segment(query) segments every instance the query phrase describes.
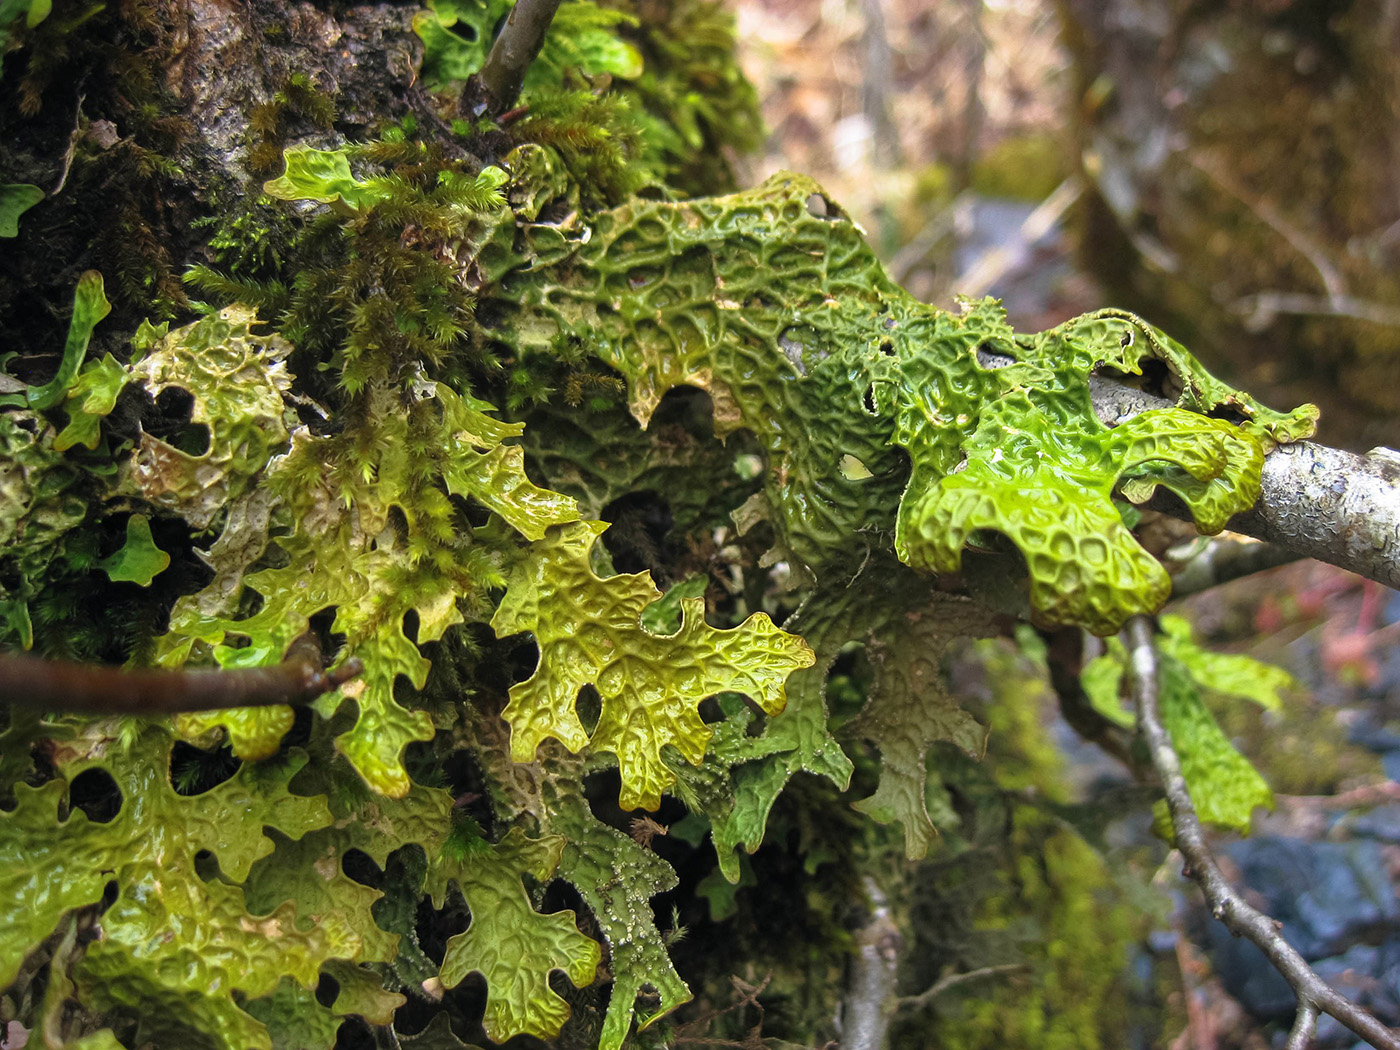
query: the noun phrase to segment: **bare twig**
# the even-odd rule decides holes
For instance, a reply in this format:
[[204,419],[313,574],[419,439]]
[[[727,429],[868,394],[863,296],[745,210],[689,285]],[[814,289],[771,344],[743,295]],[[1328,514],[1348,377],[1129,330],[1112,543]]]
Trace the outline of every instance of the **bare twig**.
[[1318,1009],[1310,1002],[1300,998],[1297,1012],[1284,1050],[1309,1050],[1319,1015]]
[[182,712],[307,702],[361,674],[363,663],[353,656],[332,672],[323,670],[319,646],[312,635],[305,635],[292,644],[283,662],[275,666],[241,669],[160,670],[152,669],[126,670],[117,667],[48,660],[22,653],[0,653],[0,699],[60,712],[111,714],[161,715]]
[[529,66],[538,55],[561,0],[518,0],[508,16],[477,78],[488,98],[487,106],[492,113],[505,113],[515,105]]
[[960,973],[949,974],[939,978],[935,983],[923,992],[916,995],[900,997],[896,1002],[897,1008],[901,1009],[921,1007],[956,987],[962,984],[1000,976],[1027,972],[1030,968],[1027,964],[1015,963],[984,967]]
[[992,249],[977,259],[970,269],[958,277],[956,286],[961,294],[971,297],[986,295],[1025,254],[1051,231],[1082,193],[1083,184],[1078,176],[1071,175],[1028,215],[1019,228],[1014,243]]
[[1337,302],[1348,298],[1345,282],[1323,248],[1298,227],[1284,217],[1281,212],[1267,200],[1252,193],[1234,178],[1224,165],[1203,154],[1189,157],[1189,162],[1226,192],[1233,196],[1253,212],[1255,216],[1281,236],[1316,270],[1330,300]]
[[882,0],[864,0],[865,29],[864,33],[865,57],[862,81],[863,111],[873,130],[874,135],[875,159],[882,165],[899,166],[904,162],[897,128],[891,115],[890,98],[893,92],[893,57],[888,38]]
[[1278,314],[1310,316],[1333,316],[1393,327],[1400,327],[1400,309],[1392,305],[1345,295],[1324,297],[1302,293],[1267,291],[1243,297],[1236,302],[1233,309],[1245,318],[1246,327],[1253,331],[1260,331],[1268,326]]
[[1185,561],[1179,571],[1174,572],[1172,582],[1172,598],[1181,598],[1207,590],[1237,579],[1299,560],[1303,556],[1298,553],[1272,544],[1247,540],[1219,538],[1207,543],[1203,549]]
[[1299,1050],[1308,1045],[1319,1011],[1325,1012],[1380,1050],[1400,1050],[1400,1038],[1370,1014],[1328,986],[1279,933],[1279,924],[1244,901],[1227,882],[1208,846],[1175,750],[1161,718],[1159,707],[1158,662],[1152,619],[1138,615],[1128,622],[1126,631],[1130,658],[1128,676],[1138,713],[1138,723],[1164,791],[1178,848],[1185,862],[1187,872],[1201,889],[1212,916],[1234,934],[1255,943],[1289,984],[1298,998],[1298,1012],[1287,1046]]
[[865,885],[871,911],[869,920],[856,934],[856,952],[853,958],[841,1015],[842,1033],[840,1044],[843,1050],[882,1050],[886,1046],[889,1026],[898,1002],[895,992],[899,956],[903,938],[891,918],[887,900],[875,881],[867,876]]

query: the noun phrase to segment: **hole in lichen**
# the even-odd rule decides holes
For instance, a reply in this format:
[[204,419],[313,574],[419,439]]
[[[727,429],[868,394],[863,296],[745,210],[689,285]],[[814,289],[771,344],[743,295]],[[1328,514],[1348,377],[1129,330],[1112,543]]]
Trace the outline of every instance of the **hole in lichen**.
[[375,541],[376,547],[384,543],[396,545],[407,538],[410,532],[409,526],[405,512],[398,505],[390,505],[387,511],[385,529]]
[[471,496],[454,495],[449,495],[449,500],[456,511],[457,517],[473,529],[485,527],[490,522],[491,512],[487,507]]
[[340,990],[339,982],[332,976],[322,973],[319,978],[314,994],[317,1001],[321,1006],[328,1008],[332,1006],[338,997]]
[[191,418],[195,403],[193,396],[181,387],[169,386],[160,391],[154,402],[154,415],[142,421],[142,426],[147,432],[190,456],[201,456],[208,452],[211,441],[209,428],[204,423],[192,423]]
[[778,344],[783,353],[802,375],[807,375],[807,370],[804,359],[805,339],[811,335],[810,330],[803,327],[791,326],[782,331],[778,338]]
[[587,774],[584,779],[584,793],[594,817],[606,824],[619,830],[626,831],[630,824],[632,814],[621,809],[618,803],[621,784],[618,768],[614,767]]
[[602,700],[596,688],[591,684],[586,684],[579,689],[575,705],[577,716],[590,736],[595,732],[601,714]]
[[813,193],[806,199],[806,207],[809,214],[815,218],[830,219],[836,216],[835,206],[821,194]]
[[885,340],[880,343],[879,350],[883,355],[890,356],[894,356],[894,346],[892,341],[888,340]]
[[478,302],[473,311],[473,318],[475,325],[483,329],[490,330],[498,328],[506,321],[508,314],[508,307],[503,301],[489,298]]
[[213,749],[200,749],[184,741],[175,741],[171,751],[169,773],[171,785],[178,794],[189,796],[198,795],[230,779],[240,768],[241,762],[234,756],[230,747],[224,746]]
[[872,415],[878,415],[878,411],[873,384],[866,388],[862,400],[863,407],[867,414]]
[[445,758],[436,758],[430,742],[424,742],[424,759],[437,765],[446,788],[454,797],[454,809],[469,816],[483,832],[489,833],[494,824],[494,814],[490,799],[489,788],[478,762],[472,752],[463,750],[453,752]]
[[113,777],[105,769],[93,768],[80,773],[69,783],[69,797],[72,807],[83,811],[92,822],[107,823],[116,817],[123,803],[123,795]]
[[207,883],[219,880],[222,874],[217,855],[210,849],[201,849],[194,855],[194,863],[196,875],[203,881]]
[[402,627],[404,635],[410,642],[417,644],[420,621],[419,615],[415,609],[409,609],[404,613]]
[[662,566],[665,541],[674,523],[668,502],[653,490],[643,490],[627,494],[611,502],[602,509],[601,518],[613,525],[601,537],[612,559],[614,566],[619,572],[632,573],[650,570],[657,573]]
[[346,851],[342,858],[341,867],[344,876],[358,883],[377,889],[383,889],[385,882],[384,873],[367,853],[357,848],[351,848]]
[[344,649],[347,641],[346,633],[333,631],[333,627],[337,613],[337,606],[327,606],[313,613],[308,619],[308,629],[316,635],[320,643],[323,666],[329,667]]
[[580,926],[588,920],[581,918],[589,914],[584,902],[577,889],[564,880],[556,878],[550,881],[544,892],[539,910],[542,915],[567,910],[573,911],[581,920]]
[[833,724],[846,720],[858,713],[867,701],[874,676],[874,670],[863,643],[850,641],[842,647],[827,673],[826,684],[826,696]]
[[539,664],[539,650],[532,634],[523,634],[504,640],[495,650],[496,661],[484,661],[479,671],[487,672],[488,668],[503,675],[501,683],[507,687],[525,681],[533,675]]
[[691,437],[701,440],[714,440],[714,413],[713,400],[707,391],[693,386],[681,385],[672,388],[666,392],[654,412],[648,430],[654,432],[668,425],[680,426]]
[[298,705],[293,708],[293,723],[292,727],[283,738],[282,745],[287,748],[302,747],[309,743],[311,732],[315,721],[312,710],[308,705]]
[[845,453],[838,462],[838,470],[847,481],[862,481],[870,478],[874,475],[865,464],[858,457]]
[[989,342],[981,344],[977,349],[976,356],[978,365],[983,368],[995,370],[1017,362],[1018,358],[1009,344],[998,345]]

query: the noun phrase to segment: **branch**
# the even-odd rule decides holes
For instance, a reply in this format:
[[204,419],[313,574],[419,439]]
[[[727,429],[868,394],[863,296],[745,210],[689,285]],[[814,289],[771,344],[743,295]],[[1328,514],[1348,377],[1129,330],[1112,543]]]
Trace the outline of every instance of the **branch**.
[[486,97],[474,100],[477,104],[471,107],[475,116],[483,113],[500,114],[510,109],[518,98],[527,70],[538,54],[561,0],[518,0],[496,38],[485,63],[474,79]]
[[308,702],[360,674],[364,665],[353,656],[332,672],[323,670],[319,645],[309,633],[293,643],[282,663],[274,666],[242,669],[160,670],[152,669],[128,670],[115,667],[46,660],[29,654],[0,652],[0,698],[61,713],[160,715],[196,711]]
[[1325,1012],[1380,1050],[1400,1050],[1400,1039],[1370,1014],[1328,986],[1279,933],[1279,924],[1245,902],[1229,885],[1209,849],[1172,742],[1162,722],[1159,709],[1158,663],[1151,618],[1138,616],[1129,621],[1126,632],[1130,657],[1128,675],[1138,714],[1139,729],[1149,749],[1152,763],[1161,779],[1179,852],[1185,861],[1186,873],[1199,885],[1212,915],[1235,936],[1242,936],[1258,946],[1298,997],[1298,1011],[1286,1045],[1291,1050],[1303,1050],[1310,1042],[1319,1011]]
[[[1400,453],[1378,447],[1364,456],[1306,441],[1277,447],[1264,458],[1261,493],[1254,508],[1231,519],[1227,529],[1273,543],[1299,555],[1327,562],[1393,588],[1400,588]],[[1101,422],[1114,427],[1149,409],[1171,407],[1175,403],[1101,376],[1090,379],[1092,403]],[[1189,521],[1191,515],[1177,497],[1160,488],[1147,507]],[[979,351],[979,364],[994,368],[1014,363],[1012,357]]]
[[922,1007],[953,988],[965,983],[999,976],[1024,973],[1030,970],[1029,965],[1022,963],[1013,963],[985,967],[964,972],[948,974],[940,978],[931,986],[923,992],[916,995],[900,997],[896,1002],[899,1009]]
[[1038,632],[1047,646],[1047,663],[1051,686],[1057,698],[1063,718],[1081,737],[1094,743],[1129,769],[1134,768],[1130,741],[1122,728],[1112,723],[1096,710],[1083,688],[1081,674],[1084,664],[1084,631],[1076,626]]
[[871,910],[870,920],[856,932],[856,947],[841,1013],[842,1031],[840,1042],[841,1050],[883,1050],[887,1043],[888,1029],[898,1003],[895,992],[899,955],[903,939],[891,918],[886,898],[874,880],[866,877],[865,884]]
[[1237,579],[1299,560],[1303,556],[1295,551],[1268,543],[1219,538],[1209,542],[1199,553],[1184,561],[1172,576],[1172,598],[1177,599],[1205,591]]

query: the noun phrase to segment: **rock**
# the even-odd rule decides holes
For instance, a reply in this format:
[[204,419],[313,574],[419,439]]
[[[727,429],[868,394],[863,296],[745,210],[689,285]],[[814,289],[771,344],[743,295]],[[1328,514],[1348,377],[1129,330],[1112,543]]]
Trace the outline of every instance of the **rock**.
[[[1400,907],[1391,888],[1379,843],[1368,840],[1314,843],[1280,836],[1267,836],[1232,844],[1223,851],[1240,870],[1240,889],[1247,889],[1265,911],[1283,924],[1283,936],[1307,959],[1314,962],[1320,973],[1348,994],[1400,1021]],[[1205,929],[1207,946],[1225,988],[1258,1018],[1283,1022],[1290,1020],[1297,1006],[1292,990],[1253,943],[1232,937],[1222,924],[1209,922]]]

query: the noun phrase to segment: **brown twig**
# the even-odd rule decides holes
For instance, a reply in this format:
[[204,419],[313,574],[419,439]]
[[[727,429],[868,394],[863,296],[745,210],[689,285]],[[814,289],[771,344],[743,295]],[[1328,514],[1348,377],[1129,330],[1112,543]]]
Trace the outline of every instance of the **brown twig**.
[[897,1001],[897,1008],[903,1009],[923,1006],[961,984],[993,977],[1027,972],[1031,969],[1028,964],[1014,963],[985,967],[964,972],[950,974],[940,977],[934,984],[924,991],[916,995],[900,997]]
[[561,0],[519,0],[512,9],[494,43],[485,63],[476,78],[487,96],[486,104],[491,113],[504,113],[514,106],[522,86],[527,70],[538,54]]
[[1213,917],[1235,936],[1243,936],[1255,944],[1290,985],[1298,999],[1298,1010],[1286,1045],[1291,1050],[1303,1050],[1310,1042],[1319,1011],[1327,1013],[1380,1050],[1400,1050],[1400,1038],[1371,1015],[1326,984],[1279,932],[1279,924],[1244,901],[1227,882],[1208,846],[1175,750],[1161,718],[1159,707],[1158,663],[1152,619],[1140,615],[1129,621],[1126,632],[1129,654],[1128,676],[1138,712],[1138,724],[1163,787],[1178,848],[1185,862],[1187,872],[1200,888]]
[[126,670],[116,667],[47,660],[25,653],[0,653],[0,699],[59,712],[156,716],[182,712],[307,702],[357,676],[363,669],[362,661],[352,656],[333,671],[323,670],[319,644],[309,633],[294,642],[280,665],[240,669],[161,670],[153,669]]
[[1077,627],[1064,627],[1039,632],[1047,647],[1047,660],[1050,682],[1065,720],[1080,736],[1096,745],[1131,769],[1134,765],[1131,750],[1131,742],[1125,730],[1111,722],[1096,710],[1083,688],[1081,675],[1085,661],[1084,654],[1085,631]]

